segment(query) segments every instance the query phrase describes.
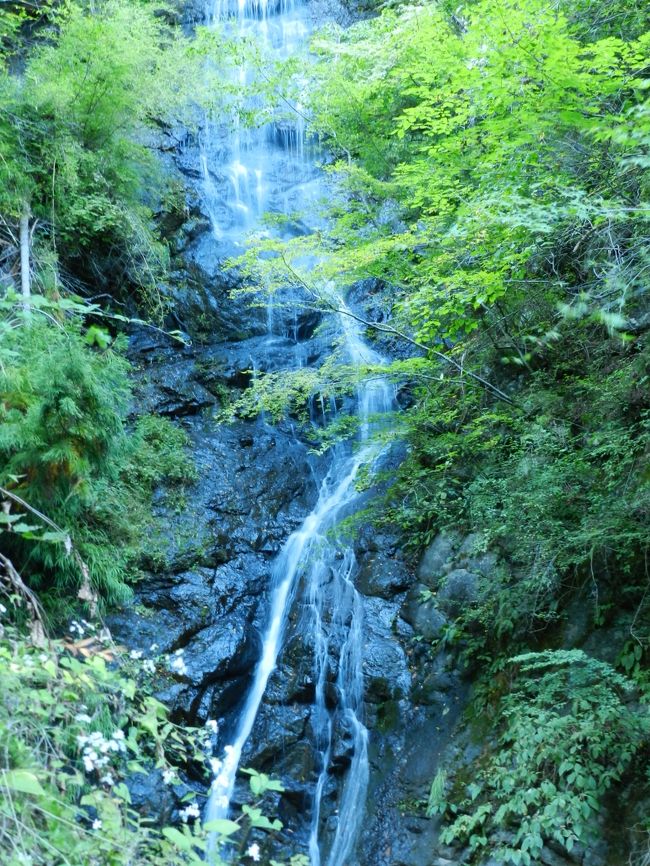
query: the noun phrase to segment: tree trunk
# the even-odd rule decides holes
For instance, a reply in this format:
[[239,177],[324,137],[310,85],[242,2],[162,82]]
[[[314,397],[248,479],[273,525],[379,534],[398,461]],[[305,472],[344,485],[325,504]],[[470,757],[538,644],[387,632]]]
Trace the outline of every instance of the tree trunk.
[[30,268],[30,238],[29,227],[30,213],[29,204],[25,202],[22,214],[20,218],[20,228],[19,232],[20,244],[21,282],[21,287],[23,299],[23,306],[26,314],[29,314],[30,310],[31,283]]

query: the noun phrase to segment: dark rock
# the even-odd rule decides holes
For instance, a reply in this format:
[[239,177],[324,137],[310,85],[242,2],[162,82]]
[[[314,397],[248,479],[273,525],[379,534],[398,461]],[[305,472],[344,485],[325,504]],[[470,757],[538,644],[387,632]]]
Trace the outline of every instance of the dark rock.
[[436,603],[442,612],[452,618],[458,617],[465,608],[477,600],[479,591],[479,576],[464,569],[456,569],[448,573],[436,597]]
[[[546,866],[568,866],[566,865],[571,862],[545,845],[540,854],[540,862]],[[596,866],[596,864],[592,865]]]
[[412,626],[416,635],[429,642],[437,640],[441,637],[448,622],[447,618],[438,607],[437,599],[428,598],[423,601],[423,593],[426,593],[428,588],[422,584],[415,584],[409,591],[400,612],[401,617]]
[[497,565],[497,555],[492,551],[487,551],[484,549],[485,541],[483,537],[480,533],[472,533],[466,537],[459,549],[455,557],[456,563],[461,566],[472,572],[477,572],[485,576],[487,576],[493,572]]
[[364,595],[375,596],[386,599],[391,599],[397,594],[407,589],[413,580],[411,572],[405,563],[400,559],[386,555],[383,551],[375,553],[368,551],[360,560],[360,568],[357,583],[358,588]]
[[132,807],[145,819],[158,826],[163,826],[169,823],[172,812],[176,804],[174,795],[169,786],[165,784],[161,770],[155,769],[146,774],[137,773],[127,777],[125,781],[130,794]]
[[414,684],[412,698],[415,704],[437,705],[444,710],[449,702],[449,697],[458,687],[458,672],[454,667],[454,659],[448,654],[440,651],[430,664],[418,670],[419,676]]
[[166,416],[177,417],[196,414],[202,410],[214,405],[217,401],[194,377],[195,367],[193,359],[184,359],[176,362],[142,368],[136,390],[139,412],[148,412]]
[[261,645],[259,634],[250,624],[242,613],[235,613],[222,623],[206,628],[195,635],[183,654],[185,665],[187,669],[186,679],[195,686],[202,686],[216,680],[236,677],[250,670],[256,663],[260,655]]
[[365,689],[365,701],[373,703],[402,698],[410,692],[410,678],[405,652],[399,641],[392,636],[392,626],[398,615],[399,607],[398,603],[390,603],[378,598],[370,598],[365,600],[365,636],[363,666]]
[[[271,770],[272,775],[276,773],[276,760],[281,756],[291,758],[294,746],[304,738],[311,710],[309,706],[296,704],[288,706],[283,706],[262,704],[256,720],[252,734],[244,749],[242,758],[244,766],[254,765],[259,768]],[[303,756],[299,754],[297,760],[299,772],[303,769]],[[290,765],[285,764],[285,773]]]
[[460,537],[456,534],[440,533],[425,551],[418,567],[417,574],[418,580],[427,587],[435,589],[439,586],[441,580],[446,570],[450,570],[450,564],[452,557],[460,542]]

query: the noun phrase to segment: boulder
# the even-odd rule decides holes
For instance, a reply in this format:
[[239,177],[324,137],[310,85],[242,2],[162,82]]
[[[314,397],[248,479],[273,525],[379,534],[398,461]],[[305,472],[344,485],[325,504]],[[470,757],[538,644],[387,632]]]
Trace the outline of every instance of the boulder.
[[463,612],[466,607],[471,605],[478,599],[479,591],[479,576],[464,569],[455,569],[447,574],[436,596],[436,604],[442,612],[451,618],[456,618]]
[[261,650],[261,642],[259,634],[246,619],[243,613],[235,613],[219,624],[208,627],[194,636],[183,653],[183,658],[187,672],[182,677],[195,686],[203,686],[213,681],[240,676],[253,668],[259,657]]
[[170,786],[164,783],[161,769],[155,769],[148,773],[136,773],[127,777],[125,781],[130,795],[132,808],[136,810],[140,816],[152,824],[158,826],[163,826],[170,823],[171,814],[176,805],[176,799]]
[[357,587],[364,595],[375,596],[385,599],[390,599],[407,589],[413,580],[411,573],[404,561],[396,557],[392,557],[383,552],[369,552],[360,559],[360,566],[357,581]]
[[432,598],[423,601],[423,593],[427,593],[428,587],[423,584],[416,584],[409,590],[400,612],[401,617],[412,626],[416,636],[421,637],[428,642],[438,640],[442,635],[449,620],[439,608],[436,600]]
[[460,538],[456,533],[443,532],[438,535],[426,549],[418,566],[417,575],[419,581],[426,586],[433,589],[438,587],[445,572],[449,570],[453,555],[459,544]]

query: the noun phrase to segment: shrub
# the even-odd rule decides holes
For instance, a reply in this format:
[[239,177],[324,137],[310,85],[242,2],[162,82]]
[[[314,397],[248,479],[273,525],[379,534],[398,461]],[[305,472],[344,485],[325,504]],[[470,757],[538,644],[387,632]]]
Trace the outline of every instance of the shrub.
[[537,861],[546,842],[552,840],[570,851],[576,843],[588,841],[606,792],[621,780],[641,748],[649,743],[650,723],[647,708],[635,705],[634,685],[609,665],[589,657],[579,650],[529,653],[510,659],[515,680],[511,691],[501,700],[498,748],[484,758],[474,775],[474,781],[459,791],[457,787],[446,795],[442,785],[436,785],[429,804],[430,812],[438,811],[452,819],[442,834],[443,841],[467,843],[476,857],[487,850],[501,862],[528,865]]

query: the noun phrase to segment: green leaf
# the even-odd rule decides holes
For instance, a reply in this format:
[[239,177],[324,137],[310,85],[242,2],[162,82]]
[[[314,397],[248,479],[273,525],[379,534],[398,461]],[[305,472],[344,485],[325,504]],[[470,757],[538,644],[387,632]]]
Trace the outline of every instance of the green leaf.
[[11,790],[38,796],[45,796],[46,793],[35,774],[26,770],[16,769],[17,770],[4,771],[1,779],[1,783]]
[[185,835],[175,828],[171,827],[164,827],[162,831],[163,835],[167,838],[179,849],[188,852],[192,852],[195,846],[192,838]]
[[241,829],[240,825],[236,822],[228,819],[215,819],[207,822],[203,825],[205,831],[209,833],[215,833],[222,836],[229,836]]

